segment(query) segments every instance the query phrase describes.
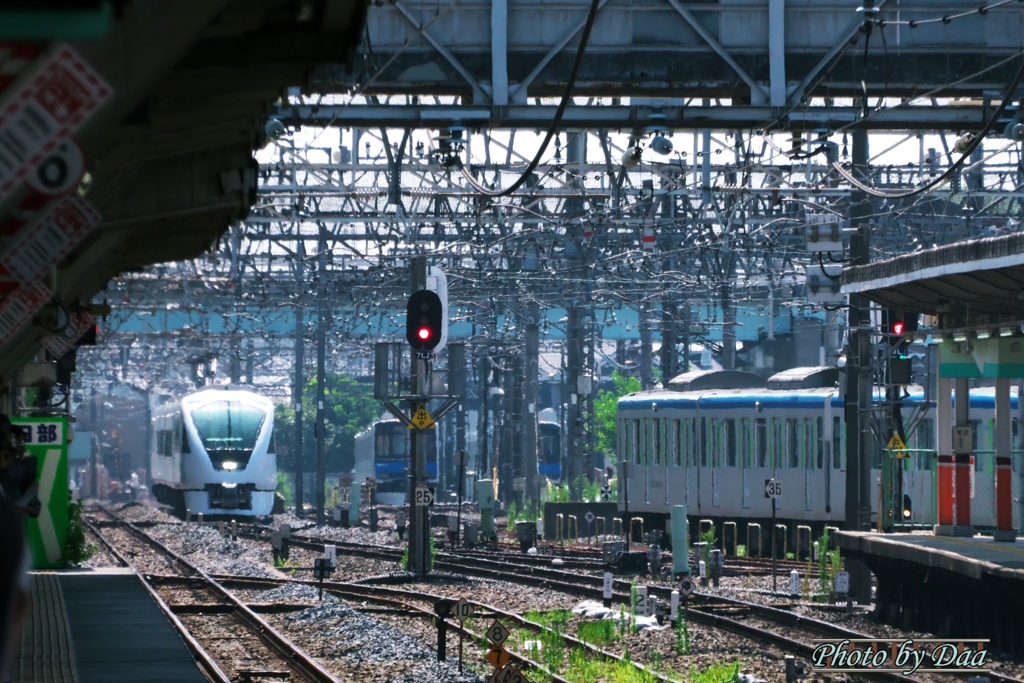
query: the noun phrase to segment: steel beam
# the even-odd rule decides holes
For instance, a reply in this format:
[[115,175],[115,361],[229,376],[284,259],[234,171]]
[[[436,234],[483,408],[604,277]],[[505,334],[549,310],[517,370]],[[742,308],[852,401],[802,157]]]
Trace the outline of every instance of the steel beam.
[[[613,131],[629,131],[649,125],[655,109],[665,117],[658,122],[671,130],[786,130],[849,129],[860,120],[862,111],[859,107],[829,106],[812,106],[777,117],[770,106],[736,104],[731,106],[678,106],[666,104],[662,107],[618,105],[568,106],[561,121],[561,129],[603,129]],[[499,110],[465,105],[354,105],[291,106],[277,109],[273,115],[291,126],[369,127],[437,129],[458,125],[474,129],[543,129],[551,124],[557,105],[513,105]],[[937,106],[929,105],[890,107],[873,114],[859,125],[866,130],[904,131],[981,130],[986,122],[984,107],[969,105],[949,105]]]

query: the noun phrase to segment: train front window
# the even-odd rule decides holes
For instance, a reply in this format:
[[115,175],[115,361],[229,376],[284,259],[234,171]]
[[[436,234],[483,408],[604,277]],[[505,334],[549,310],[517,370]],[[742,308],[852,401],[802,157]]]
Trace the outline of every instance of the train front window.
[[199,436],[216,469],[232,470],[245,468],[248,462],[265,418],[265,412],[237,401],[218,400],[206,404],[192,411],[191,415]]

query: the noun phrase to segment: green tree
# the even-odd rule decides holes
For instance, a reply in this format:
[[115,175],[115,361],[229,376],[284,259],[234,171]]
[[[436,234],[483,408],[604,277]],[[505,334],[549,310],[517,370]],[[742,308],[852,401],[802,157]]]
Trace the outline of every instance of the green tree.
[[605,453],[613,453],[616,448],[616,427],[617,405],[618,399],[631,393],[639,392],[642,388],[639,379],[632,377],[623,377],[618,371],[614,371],[612,375],[614,386],[614,391],[602,391],[594,402],[598,433],[598,448]]
[[[380,417],[382,409],[374,398],[372,385],[362,383],[345,376],[336,374],[325,377],[325,433],[327,470],[344,471],[352,469],[354,462],[354,436]],[[302,399],[303,423],[303,448],[304,462],[308,472],[315,464],[316,444],[314,430],[316,414],[316,382],[313,378],[305,386]],[[275,422],[276,440],[279,450],[288,450],[288,462],[285,466],[290,469],[294,466],[295,448],[295,412],[293,406],[288,404],[278,404],[275,409]]]

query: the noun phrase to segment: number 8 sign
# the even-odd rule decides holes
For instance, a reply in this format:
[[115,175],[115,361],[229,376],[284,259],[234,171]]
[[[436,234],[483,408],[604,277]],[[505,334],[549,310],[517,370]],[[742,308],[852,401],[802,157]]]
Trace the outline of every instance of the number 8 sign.
[[496,620],[495,620],[488,629],[486,634],[488,639],[497,647],[500,647],[510,635],[509,630]]

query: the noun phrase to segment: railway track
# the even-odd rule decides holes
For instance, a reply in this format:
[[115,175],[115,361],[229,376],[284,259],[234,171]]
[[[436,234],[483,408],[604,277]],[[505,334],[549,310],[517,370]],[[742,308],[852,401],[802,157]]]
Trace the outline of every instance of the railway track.
[[[144,586],[181,636],[206,675],[218,683],[228,683],[232,681],[286,677],[292,681],[308,681],[312,683],[337,683],[337,679],[263,619],[221,584],[193,564],[136,527],[105,511],[112,521],[112,527],[100,526],[87,519],[83,520],[105,547],[118,561],[138,574]],[[137,566],[144,561],[151,568],[163,565],[171,574],[157,577]],[[121,531],[117,544],[109,538],[112,528]]]
[[[160,556],[184,570],[176,574],[144,575],[144,579],[167,604],[170,617],[222,615],[230,615],[235,607],[240,606],[255,615],[254,611],[242,603],[229,589],[262,589],[289,584],[320,586],[319,582],[290,579],[257,578],[228,575],[210,576],[135,525],[115,519],[109,523],[112,527],[125,530]],[[323,582],[324,591],[344,600],[359,602],[374,602],[413,616],[437,618],[431,606],[443,597],[425,592],[339,582]],[[478,609],[480,617],[497,618],[538,634],[545,631],[557,634],[569,648],[580,648],[593,656],[634,667],[652,680],[670,683],[674,680],[618,655],[526,619],[517,614],[482,603],[470,601]],[[566,679],[520,653],[508,648],[511,659],[521,667],[534,670],[555,683],[570,683]],[[130,567],[132,563],[109,541],[97,525],[87,522],[92,530],[114,556]],[[484,636],[450,619],[449,627],[474,641],[482,641]],[[305,607],[285,605],[259,605],[265,611],[283,611]],[[215,587],[232,601],[230,606],[216,600]]]
[[[847,639],[868,638],[866,634],[780,608],[701,592],[689,600],[688,618],[696,623],[725,630],[758,642],[774,645],[784,651],[809,661],[814,650],[813,638]],[[579,597],[600,600],[602,595],[603,578],[554,568],[517,564],[513,562],[440,553],[435,568],[453,570],[480,577],[559,591]],[[333,542],[339,552],[398,561],[402,552],[395,548],[338,542]],[[918,679],[888,672],[861,673],[865,679],[894,683],[909,683]],[[631,583],[616,578],[613,583],[614,599],[629,600]],[[292,536],[292,546],[322,553],[324,543]],[[671,586],[650,585],[648,594],[667,602],[673,590]],[[990,671],[987,675],[992,683],[1024,683],[1021,679]]]

